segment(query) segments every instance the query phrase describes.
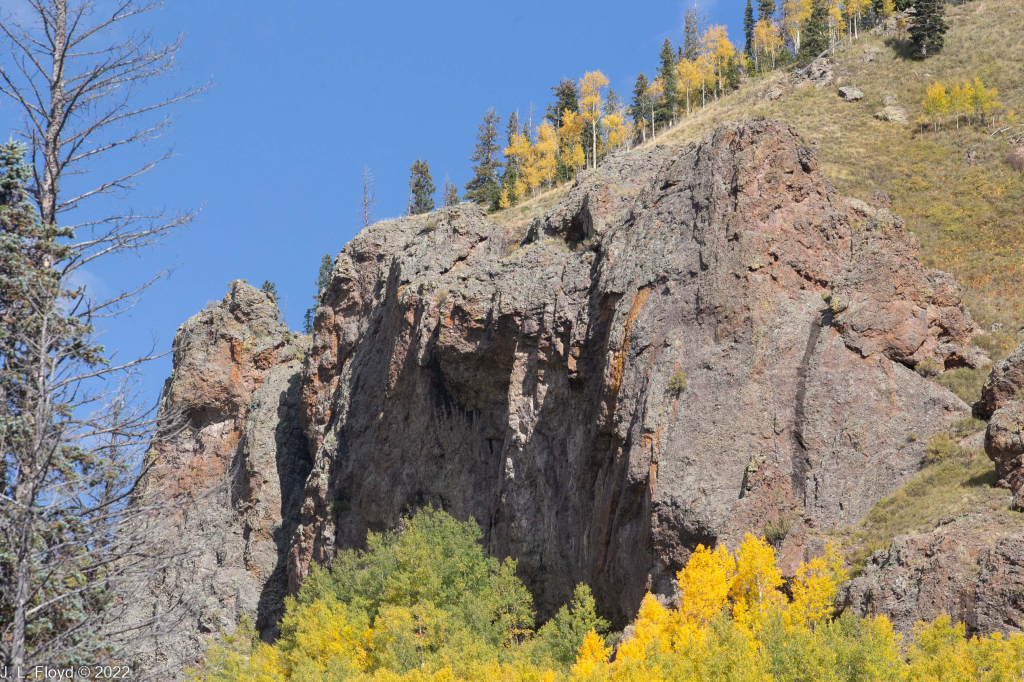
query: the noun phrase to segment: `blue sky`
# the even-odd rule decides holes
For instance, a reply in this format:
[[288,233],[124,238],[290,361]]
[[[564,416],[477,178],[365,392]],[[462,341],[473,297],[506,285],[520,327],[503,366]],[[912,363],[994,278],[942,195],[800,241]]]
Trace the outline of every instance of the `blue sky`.
[[[600,68],[624,97],[640,71],[652,75],[663,39],[681,42],[683,13],[689,2],[557,2],[530,0],[508,3],[472,1],[346,0],[168,0],[165,9],[145,20],[163,41],[184,33],[179,74],[158,88],[211,80],[217,85],[197,102],[177,108],[173,134],[161,142],[175,146],[176,157],[145,178],[128,201],[134,207],[204,208],[192,227],[141,257],[105,263],[86,274],[86,283],[102,295],[131,285],[157,270],[174,265],[173,277],[157,285],[128,316],[110,326],[104,342],[126,355],[145,351],[152,342],[167,350],[179,324],[211,301],[222,297],[230,280],[242,277],[258,287],[265,278],[275,281],[292,329],[301,329],[302,314],[311,302],[319,260],[325,252],[335,256],[359,228],[357,213],[363,165],[370,167],[376,179],[377,219],[400,216],[405,210],[409,166],[418,158],[427,159],[439,189],[446,172],[460,188],[469,178],[469,161],[480,117],[491,106],[505,119],[512,109],[526,116],[532,102],[540,117],[557,80]],[[711,22],[728,24],[733,41],[741,44],[743,0],[700,0]],[[147,368],[145,388],[155,394],[170,371],[169,359]],[[18,116],[8,102],[0,103],[0,130],[14,128]],[[2,0],[5,10],[18,12],[20,0]]]

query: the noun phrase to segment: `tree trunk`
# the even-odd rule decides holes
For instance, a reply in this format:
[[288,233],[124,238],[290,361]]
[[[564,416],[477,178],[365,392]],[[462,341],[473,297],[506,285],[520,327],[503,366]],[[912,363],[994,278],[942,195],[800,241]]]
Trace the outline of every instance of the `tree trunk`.
[[60,164],[60,137],[63,126],[64,92],[64,69],[67,44],[67,0],[54,0],[55,13],[53,19],[53,61],[51,73],[50,99],[44,147],[44,176],[40,185],[40,212],[41,222],[45,225],[54,225],[56,221],[56,211],[59,188]]

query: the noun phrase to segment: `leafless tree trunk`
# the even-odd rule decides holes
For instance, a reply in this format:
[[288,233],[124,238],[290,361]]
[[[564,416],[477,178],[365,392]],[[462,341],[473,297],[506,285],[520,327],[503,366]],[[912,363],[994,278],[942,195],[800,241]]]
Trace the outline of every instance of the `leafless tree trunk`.
[[360,216],[364,228],[369,226],[374,222],[373,215],[373,209],[377,202],[375,198],[374,187],[374,178],[369,168],[364,166],[362,191],[360,211]]
[[38,663],[84,664],[122,661],[140,630],[174,627],[173,618],[125,618],[132,603],[159,573],[181,557],[156,545],[159,528],[180,511],[172,495],[153,507],[138,493],[150,465],[144,453],[176,432],[180,420],[140,400],[131,378],[142,364],[160,355],[155,352],[122,363],[96,345],[95,322],[129,311],[142,292],[165,273],[102,302],[72,284],[76,271],[97,259],[139,251],[193,220],[195,212],[139,212],[127,207],[77,223],[62,218],[90,199],[130,192],[138,178],[172,155],[170,150],[102,178],[93,178],[99,159],[117,160],[110,153],[136,149],[159,138],[169,125],[171,106],[194,98],[208,86],[191,86],[169,94],[146,87],[173,72],[181,40],[158,46],[149,31],[136,29],[137,20],[162,6],[165,0],[25,0],[29,17],[22,21],[0,12],[0,96],[22,113],[21,137],[27,142],[34,176],[29,191],[36,204],[42,226],[52,228],[47,244],[60,244],[35,265],[40,277],[54,286],[28,287],[22,301],[35,320],[32,324],[11,323],[12,333],[0,347],[0,368],[27,378],[15,390],[0,388],[0,416],[24,416],[25,433],[9,438],[1,425],[0,568],[0,651],[16,672]]

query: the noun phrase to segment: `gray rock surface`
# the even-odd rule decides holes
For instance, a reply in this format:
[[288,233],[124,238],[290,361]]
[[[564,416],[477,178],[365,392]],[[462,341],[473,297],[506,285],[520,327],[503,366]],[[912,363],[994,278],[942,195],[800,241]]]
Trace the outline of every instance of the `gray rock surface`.
[[164,415],[181,410],[187,419],[186,429],[148,453],[151,467],[144,480],[142,502],[155,503],[183,491],[191,501],[164,531],[165,550],[183,552],[183,559],[156,584],[151,595],[137,606],[140,620],[164,611],[182,620],[174,635],[159,642],[158,653],[166,660],[188,665],[202,652],[206,636],[233,631],[242,616],[249,616],[266,637],[275,634],[287,585],[287,547],[298,517],[298,507],[310,462],[298,415],[302,342],[295,340],[280,321],[278,307],[268,295],[238,280],[221,301],[181,325],[174,340],[174,370],[165,387]]
[[[289,584],[297,588],[312,561],[329,562],[337,547],[360,546],[367,531],[395,526],[402,514],[427,502],[480,522],[492,554],[515,556],[543,615],[568,598],[576,582],[588,581],[618,624],[630,617],[647,589],[670,595],[673,576],[697,543],[732,542],[778,518],[791,518],[794,528],[781,549],[789,567],[802,558],[808,531],[852,523],[920,467],[926,438],[968,409],[950,392],[912,371],[920,363],[955,366],[973,362],[972,324],[951,278],[925,270],[916,259],[917,242],[887,210],[867,218],[848,209],[819,170],[816,155],[787,126],[765,121],[723,127],[698,144],[616,155],[580,177],[561,204],[537,220],[520,243],[475,207],[464,205],[369,227],[343,249],[316,313],[314,338],[301,383],[302,419],[314,459],[289,557]],[[686,389],[669,390],[673,377],[685,377]]]
[[879,120],[892,123],[907,124],[908,120],[906,116],[906,111],[902,106],[896,105],[886,105],[880,110],[874,113],[874,117]]
[[850,86],[839,88],[838,92],[840,97],[844,100],[850,102],[854,102],[862,100],[864,97],[864,93],[860,89]]
[[1024,621],[1024,536],[1018,522],[1007,528],[997,527],[988,516],[974,514],[952,520],[929,533],[897,537],[886,551],[877,552],[869,561],[863,574],[849,582],[842,591],[841,598],[844,607],[861,616],[886,614],[898,632],[910,633],[918,620],[930,621],[944,613],[966,624],[969,635],[996,632],[1020,631]]

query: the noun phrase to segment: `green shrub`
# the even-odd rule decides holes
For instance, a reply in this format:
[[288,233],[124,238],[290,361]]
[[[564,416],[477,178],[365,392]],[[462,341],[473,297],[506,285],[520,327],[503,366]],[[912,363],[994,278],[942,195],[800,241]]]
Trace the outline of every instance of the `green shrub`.
[[688,386],[688,380],[686,372],[681,369],[677,369],[670,379],[666,387],[667,391],[674,396],[679,396]]

